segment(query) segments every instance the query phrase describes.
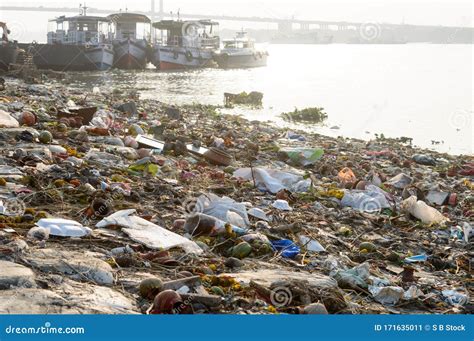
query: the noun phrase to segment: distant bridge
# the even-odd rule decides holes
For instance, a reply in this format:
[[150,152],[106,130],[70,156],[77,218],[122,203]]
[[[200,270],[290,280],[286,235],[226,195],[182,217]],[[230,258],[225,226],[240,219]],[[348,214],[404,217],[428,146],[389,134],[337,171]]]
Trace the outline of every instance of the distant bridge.
[[[293,18],[289,19],[269,17],[218,15],[193,14],[180,13],[180,18],[191,19],[208,19],[228,21],[250,22],[259,23],[272,23],[277,24],[280,31],[290,31],[294,28],[293,25],[298,25],[301,30],[309,30],[311,26],[321,30],[335,30],[339,31],[348,30],[357,30],[369,24],[356,22],[338,21],[304,20]],[[43,12],[78,13],[80,8],[62,7],[52,7],[36,6],[38,7],[0,5],[0,11],[20,11]],[[382,23],[378,24],[373,23],[371,24],[376,25],[381,29],[432,29],[441,28],[455,30],[473,29],[472,28],[462,27],[451,27],[437,26],[417,25],[395,24]],[[151,9],[148,11],[132,11],[138,13],[145,14],[154,20],[173,17],[173,15],[164,11],[163,0],[159,0],[159,9],[155,9],[155,0],[151,0]],[[87,8],[88,13],[103,14],[109,14],[117,12],[117,10]]]

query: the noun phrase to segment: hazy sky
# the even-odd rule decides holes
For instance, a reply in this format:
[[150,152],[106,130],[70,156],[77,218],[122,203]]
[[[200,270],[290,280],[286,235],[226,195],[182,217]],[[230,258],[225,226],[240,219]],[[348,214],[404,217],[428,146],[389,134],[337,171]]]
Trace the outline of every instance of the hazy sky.
[[[165,0],[164,7],[166,12],[177,12],[179,8],[182,13],[188,13],[261,16],[280,18],[290,18],[332,20],[364,22],[381,22],[455,26],[474,26],[473,13],[473,0],[172,0]],[[24,39],[29,39],[45,35],[47,30],[47,19],[62,14],[61,13],[0,12],[0,19],[11,23],[12,28],[17,28],[15,33]],[[87,6],[117,10],[124,9],[128,7],[129,11],[150,9],[151,0],[87,0]],[[2,5],[11,5],[73,7],[78,7],[81,1],[69,0],[58,1],[50,0],[31,1],[13,0],[0,0]],[[244,24],[240,23],[221,23],[222,27],[234,28]],[[269,24],[260,24],[257,28],[274,28]],[[245,27],[251,27],[253,24],[245,24]],[[157,7],[160,0],[156,0]]]

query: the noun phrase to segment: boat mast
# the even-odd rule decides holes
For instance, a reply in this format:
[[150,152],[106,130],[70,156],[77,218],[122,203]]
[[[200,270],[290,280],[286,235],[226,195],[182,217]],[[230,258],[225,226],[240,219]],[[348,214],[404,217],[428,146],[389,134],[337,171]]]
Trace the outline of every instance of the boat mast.
[[88,7],[87,8],[86,3],[83,4],[85,5],[80,4],[80,13],[81,11],[80,15],[85,16],[87,15],[87,11]]

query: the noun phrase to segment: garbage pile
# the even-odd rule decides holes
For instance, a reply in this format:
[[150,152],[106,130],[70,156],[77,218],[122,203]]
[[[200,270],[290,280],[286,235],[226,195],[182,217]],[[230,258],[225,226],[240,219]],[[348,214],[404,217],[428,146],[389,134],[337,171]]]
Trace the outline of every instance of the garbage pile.
[[329,137],[284,129],[235,116],[220,114],[215,108],[199,105],[177,107],[139,98],[130,89],[77,89],[55,81],[40,85],[30,85],[8,78],[0,95],[0,313],[211,314],[263,314],[472,313],[472,241],[474,221],[474,161],[472,156],[455,156],[418,149],[390,138],[371,141]]

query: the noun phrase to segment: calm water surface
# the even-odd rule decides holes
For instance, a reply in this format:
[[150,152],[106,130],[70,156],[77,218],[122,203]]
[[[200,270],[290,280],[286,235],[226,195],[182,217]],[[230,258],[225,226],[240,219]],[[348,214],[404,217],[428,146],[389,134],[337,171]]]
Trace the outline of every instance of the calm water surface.
[[[75,83],[84,86],[114,87],[118,83],[139,88],[142,98],[152,98],[172,104],[197,103],[223,105],[223,92],[260,91],[264,93],[264,107],[258,110],[239,108],[225,111],[241,114],[250,119],[269,120],[282,124],[279,114],[294,109],[315,106],[324,107],[329,116],[324,125],[303,127],[327,135],[370,139],[377,133],[392,137],[408,136],[413,138],[416,145],[457,154],[473,154],[473,45],[442,45],[420,44],[392,45],[332,45],[268,45],[270,54],[268,66],[263,68],[230,70],[206,69],[192,71],[160,72],[153,69],[140,72],[115,71],[74,75]],[[440,141],[436,146],[431,141]]]

